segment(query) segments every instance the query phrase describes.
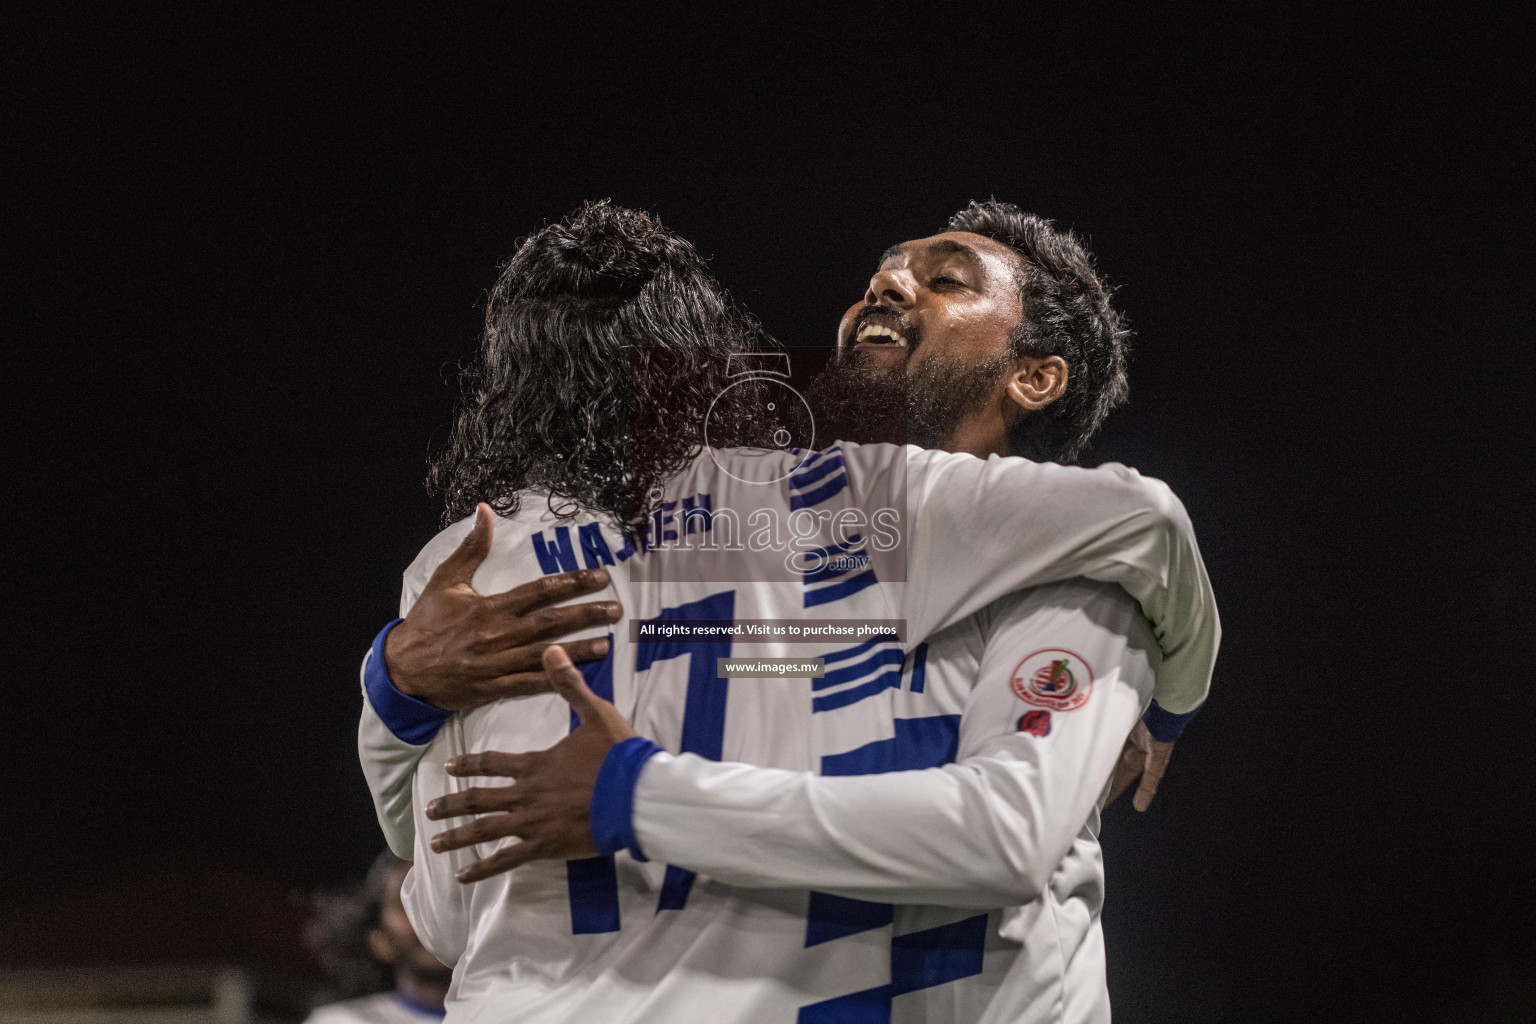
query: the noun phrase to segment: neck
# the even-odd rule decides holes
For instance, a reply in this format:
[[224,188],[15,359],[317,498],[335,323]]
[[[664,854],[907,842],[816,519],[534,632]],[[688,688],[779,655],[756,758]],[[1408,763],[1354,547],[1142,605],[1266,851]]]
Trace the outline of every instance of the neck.
[[971,454],[984,460],[993,454],[1008,455],[1006,432],[995,417],[991,418],[981,415],[966,416],[958,423],[943,447],[947,451]]

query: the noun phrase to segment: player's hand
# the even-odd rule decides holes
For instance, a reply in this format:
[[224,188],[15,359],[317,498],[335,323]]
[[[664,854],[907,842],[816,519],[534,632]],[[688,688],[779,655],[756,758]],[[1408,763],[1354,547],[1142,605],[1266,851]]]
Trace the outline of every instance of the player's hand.
[[1144,812],[1150,806],[1172,755],[1174,743],[1154,740],[1144,723],[1138,721],[1127,739],[1115,768],[1108,803],[1112,803],[1139,777],[1140,783],[1133,798],[1133,805],[1137,811]]
[[[490,551],[495,517],[484,502],[476,507],[474,527],[455,551],[437,569],[405,619],[388,634],[385,644],[385,666],[392,683],[403,693],[451,712],[506,698],[551,691],[540,661],[547,642],[589,626],[616,622],[623,612],[617,601],[603,601],[551,608],[555,603],[605,588],[610,580],[605,569],[593,569],[548,576],[499,594],[483,595],[474,590],[471,582],[475,571]],[[600,638],[569,642],[569,658],[582,662],[603,658],[608,652],[608,640]]]
[[475,788],[437,798],[427,805],[426,815],[431,821],[480,814],[473,822],[435,835],[430,846],[438,853],[515,836],[521,840],[465,867],[456,876],[461,883],[469,884],[539,859],[577,859],[596,855],[590,826],[591,800],[599,771],[612,745],[638,734],[610,702],[594,695],[560,646],[552,645],[543,653],[543,665],[556,691],[570,704],[581,722],[577,729],[548,750],[522,754],[487,752],[456,756],[447,763],[448,774],[458,777],[495,776],[515,779],[512,786]]

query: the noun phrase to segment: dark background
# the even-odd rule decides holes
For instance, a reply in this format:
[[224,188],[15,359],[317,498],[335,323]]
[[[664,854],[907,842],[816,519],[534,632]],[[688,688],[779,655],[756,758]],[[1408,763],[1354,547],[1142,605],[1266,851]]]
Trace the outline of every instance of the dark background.
[[472,19],[216,14],[184,5],[117,15],[81,13],[21,26],[3,45],[6,104],[8,543],[0,922],[98,880],[230,865],[292,889],[334,884],[363,870],[381,844],[354,752],[359,657],[398,599],[399,573],[437,527],[437,509],[421,488],[426,453],[447,431],[456,366],[474,350],[483,295],[519,237],[590,196],[651,208],[713,258],[715,271],[785,344],[825,344],[887,244],[932,233],[967,199],[997,194],[1083,232],[1139,332],[1130,406],[1114,414],[1088,461],[1121,460],[1168,481],[1191,510],[1221,603],[1225,636],[1212,699],[1185,737],[1152,813],[1108,812],[1106,926],[1117,1021],[1526,1020],[1536,1013],[1530,858],[1522,833],[1531,802],[1530,472],[1529,111],[1514,83],[1523,44],[1510,27],[1407,7],[1385,19],[1296,9],[1238,20],[1002,26],[975,9],[871,10],[849,24],[765,16],[732,24],[531,21],[532,8]]

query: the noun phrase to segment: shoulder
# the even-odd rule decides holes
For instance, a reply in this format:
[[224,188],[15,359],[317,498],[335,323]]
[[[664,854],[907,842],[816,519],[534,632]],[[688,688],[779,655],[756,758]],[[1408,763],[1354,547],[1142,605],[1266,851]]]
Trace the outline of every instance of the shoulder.
[[1017,591],[998,599],[978,613],[986,619],[989,638],[1006,636],[1021,629],[1043,637],[1058,630],[1061,635],[1093,633],[1124,638],[1129,647],[1142,652],[1154,669],[1161,661],[1161,652],[1150,624],[1136,601],[1119,585],[1081,578],[1076,578]]
[[436,569],[462,542],[473,527],[473,516],[469,516],[450,525],[433,537],[421,550],[405,571],[407,581],[416,580],[425,581]]
[[[584,514],[567,520],[558,520],[549,509],[546,494],[529,490],[523,493],[519,510],[511,517],[498,515],[494,519],[491,549],[475,577],[475,586],[483,592],[489,576],[496,567],[521,561],[534,561],[528,538],[545,526],[559,523],[582,524],[593,521],[594,517]],[[432,538],[421,550],[404,573],[406,591],[418,594],[433,573],[462,543],[474,526],[474,518],[472,514],[449,525]]]

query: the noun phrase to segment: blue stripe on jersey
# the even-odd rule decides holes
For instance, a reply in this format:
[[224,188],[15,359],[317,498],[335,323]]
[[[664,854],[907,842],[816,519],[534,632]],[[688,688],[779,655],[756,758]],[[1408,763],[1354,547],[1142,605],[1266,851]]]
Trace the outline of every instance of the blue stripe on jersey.
[[812,705],[813,714],[844,707],[862,700],[888,689],[900,688],[902,673],[899,668],[887,672],[869,682],[840,691],[813,698]]
[[620,911],[615,861],[611,854],[566,862],[568,894],[573,934],[592,934],[616,932],[620,930]]
[[871,569],[861,574],[841,582],[804,592],[804,607],[808,608],[842,599],[878,583],[874,569]]
[[983,953],[987,932],[988,915],[984,913],[950,924],[894,937],[892,943],[891,967],[892,997],[936,986],[981,973],[983,966]]
[[914,693],[923,693],[925,689],[926,665],[928,646],[927,642],[923,642],[916,647],[914,653],[914,663],[911,678],[910,691]]
[[891,1001],[890,986],[886,985],[842,996],[801,1007],[797,1015],[797,1024],[889,1024],[891,1017]]
[[[609,703],[613,703],[613,633],[608,635],[608,655],[599,662],[589,662],[575,667],[581,669],[582,679],[587,680],[587,688]],[[576,731],[576,726],[581,725],[581,719],[571,710],[571,732]]]
[[601,532],[601,525],[597,523],[583,524],[578,529],[582,555],[587,569],[595,569],[602,565],[615,565],[615,560]]
[[[729,681],[716,676],[717,658],[730,656],[732,642],[728,639],[701,643],[686,643],[670,638],[654,642],[643,642],[636,647],[636,671],[645,671],[657,662],[680,656],[688,658],[687,685],[680,751],[719,761],[722,754]],[[734,618],[734,591],[724,591],[693,602],[666,609],[646,623],[659,623],[695,620],[730,620]],[[694,879],[694,872],[668,865],[656,910],[683,909]]]
[[[701,643],[685,643],[669,638],[653,642],[643,642],[636,647],[636,671],[645,671],[657,662],[681,656],[689,658],[681,752],[698,754],[711,760],[719,760],[721,756],[729,682],[716,676],[716,657],[729,657],[730,640]],[[734,591],[726,591],[700,600],[664,610],[661,614],[644,622],[655,624],[696,620],[730,620],[734,618]]]
[[804,946],[810,947],[827,941],[889,925],[893,922],[894,908],[892,904],[865,901],[812,891],[809,898],[807,932]]
[[652,545],[678,540],[678,534],[675,528],[671,528],[675,522],[672,514],[678,505],[678,501],[669,501],[661,504],[650,516],[654,528],[649,537],[649,541]]
[[697,532],[709,532],[712,528],[712,496],[707,493],[700,493],[695,496],[682,498],[681,520],[684,525],[684,535]]
[[830,663],[845,660],[862,655],[876,645],[884,642],[897,640],[897,633],[893,633],[879,635],[868,641],[855,646],[830,652],[823,656],[823,662]]
[[831,473],[844,466],[844,458],[840,455],[822,462],[818,465],[803,472],[789,477],[789,484],[793,489],[802,490],[808,486],[822,479]]
[[534,532],[531,537],[535,553],[543,574],[549,575],[561,572],[576,571],[578,567],[569,532],[568,526],[559,526],[554,528],[555,542],[551,545],[546,543],[543,532]]
[[815,506],[838,494],[848,486],[848,478],[846,473],[839,473],[820,487],[808,492],[800,493],[791,492],[790,499],[790,507],[791,511]]
[[[595,695],[611,703],[614,698],[613,661],[613,634],[609,633],[606,637],[609,645],[608,653],[602,660],[590,662],[577,666],[589,687]],[[573,709],[570,713],[570,731],[574,732],[580,725],[580,719]]]
[[672,865],[667,865],[662,888],[658,899],[657,912],[665,910],[680,910],[684,908],[696,876],[695,872]]
[[852,750],[822,757],[821,770],[822,776],[848,776],[930,768],[953,762],[958,749],[959,715],[940,715],[917,718],[894,720],[895,735],[889,739],[874,741]]
[[[567,861],[568,898],[574,934],[590,934],[620,931],[620,908],[615,863],[612,854],[583,859]],[[593,693],[605,700],[612,701],[614,692],[613,673],[613,635],[608,634],[609,654],[602,661],[585,663],[578,667]],[[579,725],[579,719],[573,710],[570,727],[573,732]]]
[[849,994],[802,1007],[797,1014],[797,1024],[888,1024],[891,1017],[891,1004],[894,997],[944,984],[979,974],[982,970],[988,915],[983,914],[951,924],[895,937],[892,943],[890,984]]
[[899,648],[887,647],[874,652],[871,656],[860,661],[828,672],[820,679],[812,679],[812,690],[819,690],[856,680],[880,667],[904,662],[904,656]]
[[805,458],[799,468],[805,468],[816,465],[819,462],[833,456],[841,456],[842,449],[840,444],[836,444],[826,449],[816,452]]

